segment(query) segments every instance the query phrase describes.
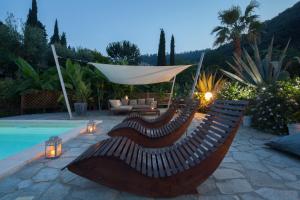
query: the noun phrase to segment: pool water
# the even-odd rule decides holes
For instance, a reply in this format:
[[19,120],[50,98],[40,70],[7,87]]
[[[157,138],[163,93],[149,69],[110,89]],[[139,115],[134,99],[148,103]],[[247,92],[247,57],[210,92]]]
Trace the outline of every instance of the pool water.
[[7,123],[0,122],[0,160],[1,160],[22,151],[35,145],[46,141],[50,136],[61,135],[81,125],[80,124],[64,123],[34,123],[30,122],[28,123],[24,122],[20,123],[16,122],[14,123],[11,122]]

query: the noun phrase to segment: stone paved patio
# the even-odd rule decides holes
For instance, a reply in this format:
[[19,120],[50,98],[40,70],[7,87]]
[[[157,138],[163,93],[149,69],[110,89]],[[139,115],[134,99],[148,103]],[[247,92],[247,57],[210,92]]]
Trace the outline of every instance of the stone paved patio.
[[[216,172],[204,183],[198,187],[199,195],[183,196],[174,199],[224,200],[236,199],[255,200],[263,199],[272,200],[295,200],[300,199],[300,160],[266,148],[263,144],[275,136],[262,133],[250,128],[245,128],[241,127],[229,152]],[[0,181],[0,200],[8,200],[15,199],[19,200],[46,199],[56,200],[63,199],[77,200],[98,199],[149,199],[118,191],[101,185],[99,185],[71,173],[66,170],[61,171],[60,169],[85,150],[90,145],[96,142],[107,138],[106,132],[122,119],[122,116],[106,116],[90,115],[90,117],[96,117],[104,121],[96,135],[81,135],[74,139],[64,144],[64,153],[61,158],[54,160],[48,160],[41,158],[29,164],[14,174],[1,180]],[[197,114],[194,120],[192,126],[195,126],[199,120],[201,115]],[[63,114],[56,115],[56,119],[62,119],[67,116]],[[31,118],[41,119],[34,114]],[[44,116],[44,118],[51,118],[52,115]],[[193,127],[188,128],[192,131]]]

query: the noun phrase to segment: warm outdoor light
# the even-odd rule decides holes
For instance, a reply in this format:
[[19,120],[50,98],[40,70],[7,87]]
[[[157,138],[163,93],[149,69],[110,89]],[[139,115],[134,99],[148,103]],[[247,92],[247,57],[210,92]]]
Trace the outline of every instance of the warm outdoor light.
[[155,108],[153,100],[150,104],[150,108],[153,110]]
[[204,97],[206,101],[210,101],[212,99],[213,95],[211,92],[206,92],[204,96]]
[[87,128],[86,133],[94,133],[96,130],[96,125],[95,121],[91,120],[90,120],[87,125]]
[[62,139],[57,136],[53,136],[55,137],[50,137],[45,143],[45,157],[48,158],[55,158],[59,157],[62,153]]
[[128,100],[128,96],[126,94],[125,99],[126,100]]

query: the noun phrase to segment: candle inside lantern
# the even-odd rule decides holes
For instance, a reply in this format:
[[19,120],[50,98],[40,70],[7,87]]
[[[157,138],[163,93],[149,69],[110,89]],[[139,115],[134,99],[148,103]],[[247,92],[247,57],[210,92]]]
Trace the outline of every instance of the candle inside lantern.
[[53,158],[54,156],[55,158],[55,151],[54,146],[50,146],[49,149],[49,157]]
[[87,131],[85,132],[90,133],[94,133],[96,130],[96,125],[95,121],[91,120],[90,120],[87,125]]
[[48,158],[55,158],[59,157],[62,153],[62,142],[61,138],[60,138],[56,136],[57,137],[50,137],[45,143],[45,157]]

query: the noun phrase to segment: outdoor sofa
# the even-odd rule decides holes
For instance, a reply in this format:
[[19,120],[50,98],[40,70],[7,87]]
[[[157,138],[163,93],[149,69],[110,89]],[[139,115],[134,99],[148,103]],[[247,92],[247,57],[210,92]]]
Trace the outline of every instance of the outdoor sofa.
[[109,108],[112,113],[117,114],[124,113],[128,113],[132,111],[132,110],[141,109],[145,109],[149,108],[150,109],[151,107],[156,108],[157,106],[157,101],[154,100],[154,98],[148,98],[144,99],[120,99],[122,100],[117,99],[109,100]]

